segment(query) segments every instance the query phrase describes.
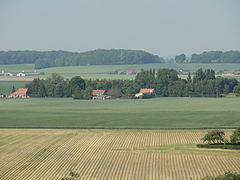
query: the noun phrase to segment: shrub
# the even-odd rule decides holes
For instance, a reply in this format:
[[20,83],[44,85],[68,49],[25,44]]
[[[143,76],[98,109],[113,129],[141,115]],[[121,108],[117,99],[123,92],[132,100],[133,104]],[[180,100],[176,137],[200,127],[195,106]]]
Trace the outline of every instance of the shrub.
[[222,175],[220,175],[216,177],[206,177],[201,180],[240,180],[240,174],[235,173],[231,172],[227,171],[229,172],[226,172]]

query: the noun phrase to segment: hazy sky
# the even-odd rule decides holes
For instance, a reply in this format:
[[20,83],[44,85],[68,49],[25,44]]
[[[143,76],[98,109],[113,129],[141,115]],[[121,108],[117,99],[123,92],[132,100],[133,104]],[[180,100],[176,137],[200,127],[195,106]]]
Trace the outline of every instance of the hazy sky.
[[108,49],[114,48],[131,49],[139,49],[148,51],[161,56],[172,56],[182,53],[190,54],[195,52],[199,53],[203,51],[212,50],[240,50],[240,0],[134,0],[0,0],[0,50],[60,50],[79,51],[79,52],[101,48]]

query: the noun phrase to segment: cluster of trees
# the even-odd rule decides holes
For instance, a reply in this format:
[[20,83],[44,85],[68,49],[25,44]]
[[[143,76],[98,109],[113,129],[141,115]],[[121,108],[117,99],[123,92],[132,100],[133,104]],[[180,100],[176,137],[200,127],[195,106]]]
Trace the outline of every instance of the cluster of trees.
[[135,86],[134,88],[133,80],[97,80],[99,79],[93,80],[85,80],[78,76],[74,77],[70,79],[65,79],[58,74],[54,73],[52,76],[44,80],[37,78],[30,83],[25,86],[28,88],[28,94],[32,97],[72,97],[78,99],[91,99],[91,91],[96,89],[100,89],[107,90],[108,95],[118,98],[121,97],[132,98],[138,90]]
[[49,61],[53,61],[58,58],[68,56],[76,54],[75,53],[64,51],[45,51],[47,52],[41,51],[0,51],[0,64],[33,64],[39,59],[49,59]]
[[239,145],[240,143],[240,128],[237,128],[237,129],[233,131],[233,133],[230,137],[230,143],[229,141],[225,136],[225,132],[222,130],[213,130],[209,132],[205,135],[204,136],[202,139],[203,141],[208,143],[209,144],[222,144],[220,143],[235,145]]
[[192,78],[190,74],[189,74],[187,79],[183,79],[179,78],[176,70],[172,69],[159,69],[155,74],[155,70],[148,70],[146,71],[142,70],[136,77],[135,81],[136,87],[141,88],[155,88],[157,96],[162,96],[166,97],[173,96],[185,97],[189,96],[194,97],[194,96],[199,97],[199,96],[204,97],[218,97],[224,94],[233,93],[240,94],[239,82],[235,79],[229,79],[221,77],[215,77],[215,73],[214,70],[206,69],[208,70],[199,69],[196,71],[196,75]]
[[192,78],[190,74],[187,79],[183,79],[179,78],[176,70],[172,69],[160,69],[156,72],[154,68],[149,70],[142,70],[137,75],[134,80],[100,80],[96,79],[84,80],[78,76],[71,79],[65,79],[61,76],[57,74],[51,74],[53,75],[45,80],[34,79],[31,83],[27,85],[28,90],[30,96],[43,97],[72,97],[80,99],[91,99],[91,90],[98,89],[107,90],[108,95],[115,97],[134,98],[134,95],[142,88],[155,88],[155,96],[166,97],[219,97],[224,94],[233,93],[240,94],[240,85],[237,80],[233,79],[229,79],[220,77],[215,78],[215,72],[209,69],[204,71],[201,69],[197,70],[196,75]]
[[62,51],[41,51],[43,52],[37,51],[0,51],[0,64],[35,64],[35,68],[38,69],[51,67],[62,66],[90,65],[107,65],[130,64],[138,64],[155,63],[159,63],[164,62],[164,59],[157,56],[144,51],[115,49],[109,50],[97,49],[99,50],[90,51],[81,53]]
[[209,52],[204,52],[200,54],[192,54],[190,60],[187,60],[185,54],[182,54],[175,57],[175,62],[179,63],[183,63],[187,62],[192,63],[240,63],[240,51],[228,51],[224,52],[220,51],[207,51]]
[[39,60],[35,62],[35,68],[40,69],[38,68],[43,68],[57,66],[69,66],[90,65],[110,65],[131,64],[138,64],[155,63],[164,62],[163,58],[160,58],[157,56],[144,51],[130,50],[125,50],[117,49],[107,50],[99,49],[97,50],[80,53],[75,54],[67,57],[61,57],[54,60],[53,61],[49,59],[43,58],[45,59],[39,59]]

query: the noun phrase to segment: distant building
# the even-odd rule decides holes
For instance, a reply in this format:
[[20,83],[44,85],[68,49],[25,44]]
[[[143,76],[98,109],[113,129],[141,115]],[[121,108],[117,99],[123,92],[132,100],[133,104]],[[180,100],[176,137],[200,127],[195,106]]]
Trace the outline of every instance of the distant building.
[[145,89],[140,89],[139,93],[136,93],[135,96],[137,98],[142,98],[144,94],[150,94],[154,93],[155,90],[152,88],[149,88]]
[[240,71],[230,70],[229,71],[225,71],[224,70],[223,75],[240,75]]
[[24,73],[18,73],[17,76],[19,77],[26,76],[26,74]]
[[0,71],[0,76],[15,76],[19,77],[26,76],[39,76],[45,74],[42,72],[23,72],[25,71],[19,72],[4,72],[3,69],[1,73]]
[[27,94],[28,88],[21,88],[16,91],[12,93],[11,94],[9,97],[14,98],[27,98]]
[[105,96],[106,90],[92,90],[93,99],[96,100],[105,100],[106,96],[106,94]]

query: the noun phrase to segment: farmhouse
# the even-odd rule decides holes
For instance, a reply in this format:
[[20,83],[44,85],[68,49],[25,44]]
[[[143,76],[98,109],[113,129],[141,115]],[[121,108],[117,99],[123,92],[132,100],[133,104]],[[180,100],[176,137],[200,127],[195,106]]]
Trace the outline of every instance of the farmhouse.
[[21,88],[16,91],[12,93],[11,94],[9,97],[16,98],[27,98],[27,94],[28,88]]
[[96,100],[105,100],[106,96],[106,94],[105,96],[106,90],[92,90],[93,99]]
[[146,89],[140,89],[139,93],[137,93],[136,92],[135,97],[140,98],[142,98],[144,94],[150,94],[154,93],[154,89],[150,88]]

